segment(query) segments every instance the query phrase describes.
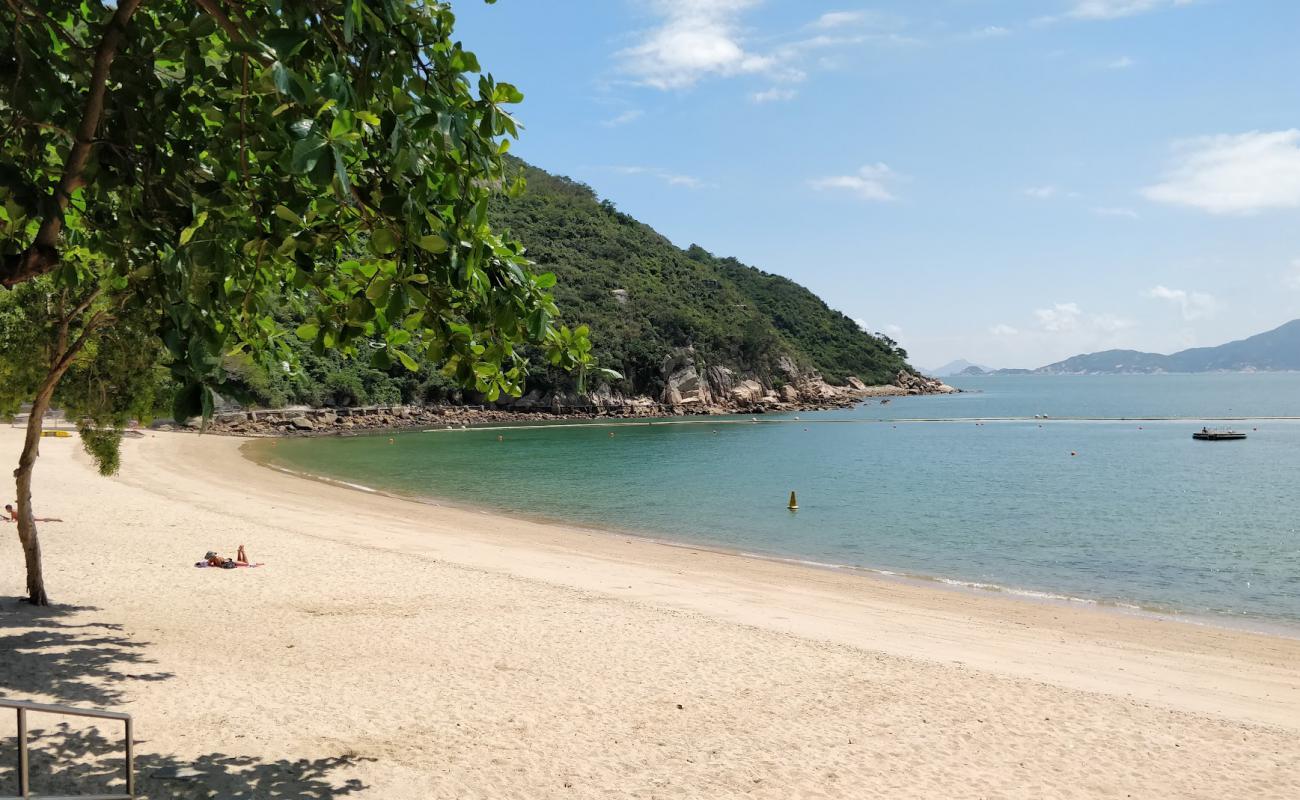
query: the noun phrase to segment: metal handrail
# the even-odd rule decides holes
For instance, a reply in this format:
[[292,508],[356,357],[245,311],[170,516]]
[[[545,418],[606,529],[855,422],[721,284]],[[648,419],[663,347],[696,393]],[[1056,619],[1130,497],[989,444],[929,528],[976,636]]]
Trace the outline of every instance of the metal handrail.
[[134,751],[132,717],[127,713],[12,700],[0,698],[0,708],[16,709],[17,716],[18,770],[17,769],[19,795],[12,797],[0,796],[0,800],[31,800],[37,796],[32,794],[30,785],[27,725],[27,712],[34,712],[120,721],[124,723],[126,794],[81,795],[58,797],[43,795],[40,800],[136,800],[133,763]]

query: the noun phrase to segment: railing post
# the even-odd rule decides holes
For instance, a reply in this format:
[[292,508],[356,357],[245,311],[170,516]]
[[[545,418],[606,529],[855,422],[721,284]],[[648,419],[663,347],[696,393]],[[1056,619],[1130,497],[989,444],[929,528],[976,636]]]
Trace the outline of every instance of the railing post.
[[133,764],[134,751],[133,732],[133,724],[132,720],[129,716],[124,722],[125,730],[125,759],[126,781],[126,793],[130,798],[135,798],[135,782]]
[[29,757],[27,747],[26,709],[19,707],[17,711],[18,769],[18,789],[19,797],[28,800],[30,796],[29,769]]

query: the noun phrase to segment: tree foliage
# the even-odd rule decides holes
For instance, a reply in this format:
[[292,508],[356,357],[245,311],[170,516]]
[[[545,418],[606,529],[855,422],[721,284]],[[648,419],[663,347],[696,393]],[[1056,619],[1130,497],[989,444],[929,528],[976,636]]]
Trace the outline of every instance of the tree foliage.
[[[30,602],[47,604],[30,495],[43,413],[53,401],[85,419],[86,445],[104,471],[114,470],[122,409],[138,396],[123,386],[79,407],[64,384],[74,366],[100,364],[98,351],[152,361],[160,348],[178,388],[172,398],[175,417],[210,416],[215,389],[233,391],[225,368],[245,358],[266,367],[293,360],[292,335],[309,342],[316,355],[331,351],[362,358],[378,370],[437,361],[448,375],[490,397],[520,391],[527,364],[522,347],[540,348],[552,366],[584,372],[594,363],[585,328],[556,327],[551,274],[533,275],[519,245],[495,234],[488,222],[488,201],[505,187],[504,155],[518,128],[507,107],[523,100],[518,89],[487,74],[453,36],[454,17],[445,3],[416,0],[114,0],[2,0],[0,21],[0,288],[21,291],[39,282],[48,299],[37,338],[16,343],[47,355],[14,385],[34,389],[31,417],[15,477]],[[285,305],[311,317],[287,332],[274,312]],[[88,383],[101,389],[121,376],[114,361]]]
[[118,462],[117,444],[126,425],[133,420],[149,420],[161,403],[169,402],[170,383],[159,365],[159,348],[147,346],[151,340],[145,320],[132,315],[115,316],[111,325],[87,324],[113,310],[113,299],[97,296],[75,315],[79,305],[71,295],[47,276],[27,282],[10,292],[0,293],[0,417],[11,417],[35,397],[58,359],[59,323],[71,318],[65,342],[84,341],[53,388],[52,401],[69,419],[79,421],[84,447],[105,474],[114,473]]
[[[158,315],[153,327],[179,383],[177,411],[188,416],[210,409],[209,387],[222,387],[227,354],[241,351],[269,364],[293,356],[273,312],[277,302],[310,302],[312,319],[296,330],[316,348],[363,356],[379,369],[426,359],[445,363],[454,377],[491,395],[519,391],[525,369],[517,349],[527,342],[544,348],[560,367],[588,367],[581,341],[552,324],[558,312],[549,293],[555,277],[530,273],[520,245],[497,236],[488,223],[488,201],[505,183],[502,157],[518,126],[507,107],[523,99],[517,89],[482,72],[475,57],[452,38],[454,18],[446,4],[381,0],[317,1],[120,0],[114,8],[87,0],[6,0],[0,12],[0,104],[0,281],[6,288],[47,273],[67,287],[105,286]],[[92,263],[68,258],[73,249],[93,256]]]

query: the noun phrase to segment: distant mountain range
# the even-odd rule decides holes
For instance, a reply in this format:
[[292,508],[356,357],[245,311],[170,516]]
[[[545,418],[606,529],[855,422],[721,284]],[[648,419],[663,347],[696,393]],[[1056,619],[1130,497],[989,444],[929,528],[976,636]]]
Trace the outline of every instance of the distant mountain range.
[[993,368],[975,364],[964,359],[957,359],[937,368],[929,369],[922,369],[923,374],[939,377],[953,376],[965,373],[973,368],[979,371],[973,374],[982,374],[993,372]]
[[964,370],[965,375],[1045,374],[1068,375],[1093,374],[1133,374],[1273,371],[1300,371],[1300,320],[1294,320],[1275,329],[1244,339],[1213,347],[1192,348],[1167,355],[1130,350],[1111,350],[1076,356],[1032,370]]

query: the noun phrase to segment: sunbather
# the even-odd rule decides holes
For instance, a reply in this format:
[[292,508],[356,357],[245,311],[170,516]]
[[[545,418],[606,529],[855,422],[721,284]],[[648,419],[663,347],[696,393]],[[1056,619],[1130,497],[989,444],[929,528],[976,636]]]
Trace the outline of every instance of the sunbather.
[[244,546],[242,544],[237,547],[237,553],[234,559],[226,558],[217,554],[215,551],[208,551],[205,555],[204,560],[197,565],[224,568],[246,567],[251,566],[247,558]]
[[[4,509],[5,514],[4,519],[7,521],[17,522],[18,519],[16,511],[12,504],[5,504]],[[58,518],[34,518],[34,522],[63,522]]]

